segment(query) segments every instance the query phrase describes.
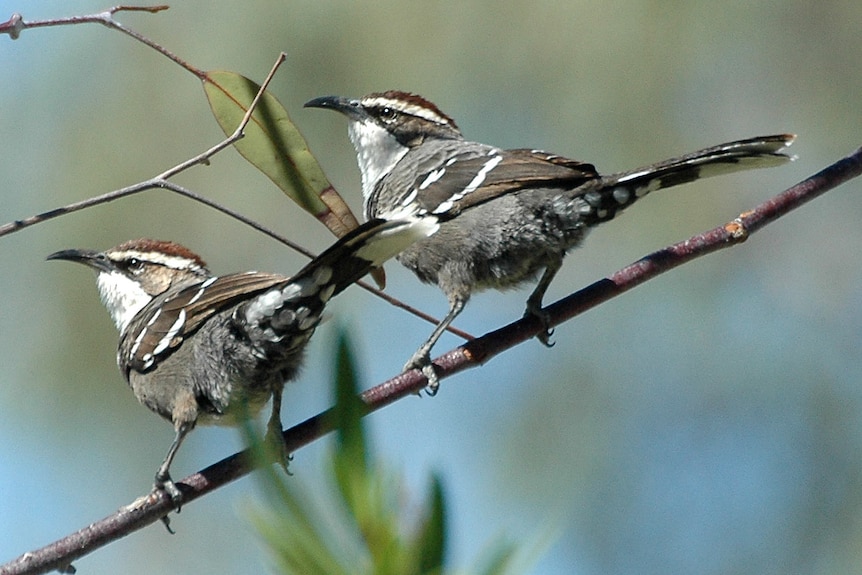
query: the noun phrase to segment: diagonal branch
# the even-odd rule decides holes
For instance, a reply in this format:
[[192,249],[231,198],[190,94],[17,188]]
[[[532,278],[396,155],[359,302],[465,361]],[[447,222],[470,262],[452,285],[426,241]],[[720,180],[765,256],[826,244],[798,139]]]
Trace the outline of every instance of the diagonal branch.
[[[862,147],[850,155],[724,225],[653,253],[601,280],[546,307],[552,326],[558,325],[658,275],[707,254],[744,242],[749,235],[809,201],[851,179],[862,175]],[[113,514],[38,550],[27,553],[0,567],[0,575],[18,575],[43,573],[53,570],[70,570],[72,561],[164,517],[174,509],[169,497],[162,493],[152,493]],[[531,339],[545,328],[536,318],[527,317],[484,335],[448,352],[435,360],[440,379],[479,365],[522,342]],[[187,477],[179,484],[186,504],[250,472],[253,468],[250,450],[244,450]],[[421,372],[414,370],[386,381],[360,394],[368,414],[411,394],[419,393],[427,383]],[[331,408],[285,431],[284,438],[289,451],[294,451],[333,431],[334,423]]]

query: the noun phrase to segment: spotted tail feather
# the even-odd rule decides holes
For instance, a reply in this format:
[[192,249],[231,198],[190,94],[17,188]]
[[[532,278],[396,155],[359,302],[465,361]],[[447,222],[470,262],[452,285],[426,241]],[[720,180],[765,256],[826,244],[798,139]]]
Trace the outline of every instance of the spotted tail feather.
[[274,286],[239,309],[238,313],[244,314],[244,322],[250,339],[265,342],[283,344],[288,337],[294,341],[285,347],[285,351],[304,343],[319,322],[325,306],[329,299],[414,243],[436,232],[438,225],[436,217],[425,215],[396,220],[373,220],[362,225],[345,236],[308,264],[294,276]]
[[796,158],[782,152],[796,139],[794,134],[780,134],[731,142],[693,152],[680,157],[625,172],[602,176],[598,186],[585,192],[583,198],[589,206],[589,224],[593,225],[611,219],[621,210],[626,208],[640,198],[654,191],[687,183],[700,179],[746,170],[778,166]]

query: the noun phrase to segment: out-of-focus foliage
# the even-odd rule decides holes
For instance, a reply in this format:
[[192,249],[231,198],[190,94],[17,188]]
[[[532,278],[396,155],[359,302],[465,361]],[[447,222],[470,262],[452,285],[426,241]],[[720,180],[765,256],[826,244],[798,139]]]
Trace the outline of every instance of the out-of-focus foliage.
[[[363,573],[379,575],[442,575],[453,571],[445,568],[445,552],[447,535],[446,508],[443,485],[439,477],[433,477],[427,501],[418,507],[412,502],[402,481],[383,469],[370,445],[361,419],[366,410],[356,396],[358,389],[355,362],[347,336],[342,333],[338,339],[335,357],[335,419],[337,439],[328,467],[330,474],[327,488],[303,486],[294,478],[286,477],[273,466],[264,466],[259,474],[265,495],[264,501],[256,505],[252,516],[254,525],[263,536],[279,573],[303,575],[359,575]],[[517,550],[510,544],[497,544],[481,566],[468,572],[480,575],[502,575],[516,573]],[[261,436],[248,426],[248,436],[252,444],[264,448]],[[325,501],[325,512],[316,502]]]

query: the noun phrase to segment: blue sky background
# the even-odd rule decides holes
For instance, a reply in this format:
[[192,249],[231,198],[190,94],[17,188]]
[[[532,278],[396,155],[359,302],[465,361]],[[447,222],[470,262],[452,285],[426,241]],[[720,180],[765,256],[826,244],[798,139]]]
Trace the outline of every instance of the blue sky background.
[[[404,475],[408,497],[422,498],[432,470],[444,477],[452,520],[450,565],[466,570],[499,537],[527,543],[554,527],[558,536],[531,572],[553,574],[644,573],[841,573],[857,570],[862,555],[862,360],[862,184],[855,180],[761,231],[745,244],[675,270],[557,329],[553,350],[531,341],[476,369],[445,381],[438,397],[405,399],[369,418],[373,441],[385,466]],[[596,232],[569,257],[547,300],[563,296],[654,250],[720,224],[862,145],[861,4],[855,1],[679,2],[638,1],[355,3],[332,1],[261,2],[179,2],[160,15],[124,14],[120,19],[203,69],[231,69],[262,80],[280,50],[289,55],[272,89],[291,112],[333,182],[358,212],[360,181],[342,117],[300,105],[323,94],[356,95],[393,88],[418,91],[455,118],[467,137],[507,147],[538,147],[591,162],[604,172],[630,168],[724,141],[763,133],[796,132],[798,161],[782,168],[726,177],[655,194]],[[44,260],[46,254],[67,247],[106,247],[140,235],[174,239],[201,253],[218,274],[249,268],[289,273],[303,264],[303,258],[208,209],[157,190],[36,226],[0,240],[0,562],[86,526],[145,492],[173,434],[170,427],[138,405],[113,364],[117,335],[85,270]],[[3,223],[140,181],[206,149],[221,139],[197,80],[152,51],[99,25],[26,30],[18,41],[0,38],[0,217]],[[261,497],[253,479],[244,479],[187,507],[173,521],[177,536],[153,525],[75,563],[82,573],[260,573],[268,560],[247,520],[247,505]],[[327,231],[291,203],[231,149],[176,179],[320,251],[333,240]],[[366,387],[394,375],[431,328],[355,289],[335,300],[331,313],[352,332]],[[316,335],[303,376],[285,394],[284,421],[298,422],[328,406],[335,321]],[[197,470],[242,447],[234,430],[203,428],[194,432],[175,463],[175,477]],[[527,291],[476,296],[457,324],[479,335],[521,315]],[[445,312],[445,298],[395,265],[389,265],[389,292],[437,315]],[[0,0],[0,19],[18,10],[28,19],[98,12],[109,5],[91,1],[17,3]],[[321,479],[328,443],[322,441],[295,454],[294,480],[314,487]],[[438,352],[458,343],[446,335]]]

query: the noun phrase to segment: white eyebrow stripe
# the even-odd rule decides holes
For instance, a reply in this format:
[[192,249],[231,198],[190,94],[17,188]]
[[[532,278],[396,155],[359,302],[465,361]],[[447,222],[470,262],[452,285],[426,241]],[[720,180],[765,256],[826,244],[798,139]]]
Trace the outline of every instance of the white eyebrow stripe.
[[192,259],[181,256],[164,254],[159,252],[128,250],[111,253],[110,259],[114,261],[122,261],[132,258],[136,258],[145,262],[153,263],[174,269],[180,269],[199,270],[203,267]]
[[450,124],[449,120],[426,107],[410,103],[406,103],[400,100],[383,97],[377,97],[363,99],[362,105],[366,107],[388,107],[403,113],[423,118],[438,124]]

